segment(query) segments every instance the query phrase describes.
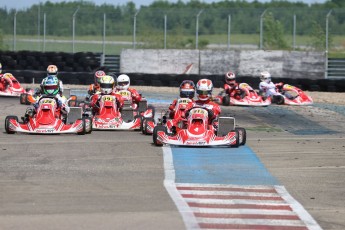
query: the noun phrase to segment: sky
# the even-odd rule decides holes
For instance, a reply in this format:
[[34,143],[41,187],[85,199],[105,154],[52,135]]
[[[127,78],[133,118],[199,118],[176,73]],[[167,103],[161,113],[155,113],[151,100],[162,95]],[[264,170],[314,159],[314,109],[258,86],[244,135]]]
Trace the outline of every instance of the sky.
[[[8,9],[16,9],[18,10],[28,8],[35,4],[39,4],[39,2],[46,2],[46,0],[0,0],[0,6],[1,8],[5,7]],[[126,4],[129,0],[89,0],[97,5],[100,5],[104,3],[109,4],[118,5],[122,5]],[[133,0],[131,1],[135,3],[137,7],[141,5],[150,5],[155,0]],[[308,4],[315,3],[323,3],[327,1],[325,0],[291,0],[291,2],[303,2]],[[77,0],[51,0],[49,1],[55,3],[62,2],[66,2],[75,1]],[[199,0],[202,2],[208,3],[221,1],[219,0]],[[258,1],[264,2],[268,2],[271,0],[260,0]],[[174,0],[170,2],[176,2],[176,0]],[[190,1],[186,0],[185,2],[189,2]],[[251,2],[251,0],[248,1]]]

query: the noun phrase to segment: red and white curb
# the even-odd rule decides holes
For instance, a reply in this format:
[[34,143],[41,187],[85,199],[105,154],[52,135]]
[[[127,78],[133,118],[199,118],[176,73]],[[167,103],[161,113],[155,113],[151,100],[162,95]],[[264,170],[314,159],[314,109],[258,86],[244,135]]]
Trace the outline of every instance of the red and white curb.
[[286,230],[319,230],[321,228],[308,212],[288,193],[284,186],[247,186],[235,185],[213,184],[199,184],[175,183],[175,174],[170,147],[163,147],[164,157],[165,177],[164,184],[168,192],[181,214],[187,229],[256,229],[269,230],[273,229]]

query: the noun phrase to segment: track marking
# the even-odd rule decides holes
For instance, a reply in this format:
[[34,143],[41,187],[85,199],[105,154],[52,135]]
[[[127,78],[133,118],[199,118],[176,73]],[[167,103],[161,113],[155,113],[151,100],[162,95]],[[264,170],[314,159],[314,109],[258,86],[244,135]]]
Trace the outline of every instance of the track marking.
[[175,183],[175,170],[173,162],[173,155],[170,146],[163,146],[165,176],[164,185],[179,211],[187,229],[263,229],[268,230],[272,229],[287,230],[320,230],[321,228],[311,216],[286,190],[284,186],[272,185],[239,185],[217,184],[177,183]]

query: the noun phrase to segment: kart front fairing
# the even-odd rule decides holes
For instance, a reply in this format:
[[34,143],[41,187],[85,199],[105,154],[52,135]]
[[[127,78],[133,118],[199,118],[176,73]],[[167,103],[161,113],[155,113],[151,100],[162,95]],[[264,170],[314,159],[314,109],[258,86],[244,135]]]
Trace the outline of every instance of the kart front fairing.
[[313,103],[313,99],[303,91],[297,87],[291,85],[285,84],[282,89],[282,94],[284,98],[284,104],[289,105],[312,105]]

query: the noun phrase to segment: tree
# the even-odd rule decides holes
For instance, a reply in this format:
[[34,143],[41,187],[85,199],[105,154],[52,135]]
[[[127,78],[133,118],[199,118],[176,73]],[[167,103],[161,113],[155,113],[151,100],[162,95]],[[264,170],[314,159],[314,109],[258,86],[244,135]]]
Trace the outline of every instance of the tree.
[[287,43],[284,39],[284,32],[283,27],[280,21],[274,19],[274,17],[272,13],[268,13],[265,17],[264,30],[264,47],[267,49],[286,49],[289,47]]
[[[320,51],[325,50],[326,38],[326,34],[322,26],[315,21],[314,21],[312,25],[311,43],[311,47],[318,51]],[[332,37],[329,37],[328,40],[329,47],[332,43]]]

